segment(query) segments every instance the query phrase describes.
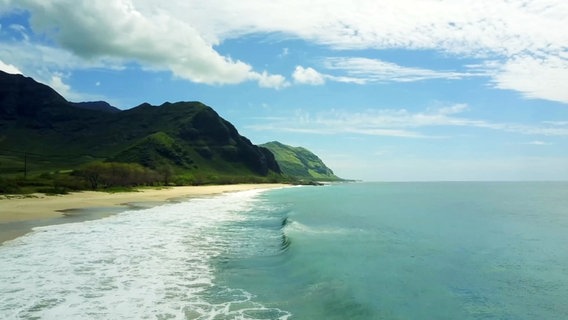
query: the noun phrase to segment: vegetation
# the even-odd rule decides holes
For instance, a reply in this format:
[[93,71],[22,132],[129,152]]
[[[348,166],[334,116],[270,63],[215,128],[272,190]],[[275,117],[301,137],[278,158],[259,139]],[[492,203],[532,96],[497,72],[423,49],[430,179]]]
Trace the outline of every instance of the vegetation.
[[310,151],[302,147],[292,147],[275,141],[261,145],[273,153],[284,175],[298,180],[302,180],[306,182],[315,181],[339,181],[343,180],[335,175],[332,170],[327,167],[320,158]]
[[136,163],[95,162],[84,166],[84,167],[74,172],[74,175],[82,177],[92,190],[96,190],[100,188],[125,187],[131,187],[145,185],[153,185],[159,183],[160,177],[157,172]]
[[0,177],[0,194],[27,194],[31,193],[64,194],[72,191],[85,190],[89,188],[83,180],[71,175],[68,173],[58,173],[50,174],[46,173],[41,175],[27,178],[7,177]]
[[302,148],[293,148],[277,143],[266,144],[272,149],[254,145],[246,138],[240,135],[234,126],[222,118],[211,108],[199,102],[165,103],[159,106],[144,104],[128,110],[121,111],[104,102],[74,103],[68,102],[51,88],[20,75],[12,75],[0,72],[0,193],[24,193],[35,192],[60,193],[83,189],[104,190],[152,185],[190,185],[278,182],[300,182],[316,180],[338,180],[317,156]]

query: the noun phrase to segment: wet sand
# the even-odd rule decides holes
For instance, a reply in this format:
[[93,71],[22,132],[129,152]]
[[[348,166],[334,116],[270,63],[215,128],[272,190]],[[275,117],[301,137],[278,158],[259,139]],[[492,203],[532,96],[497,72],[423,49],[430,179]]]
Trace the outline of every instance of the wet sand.
[[173,187],[158,189],[143,189],[133,192],[124,192],[112,193],[88,191],[73,193],[65,195],[50,195],[36,194],[29,196],[1,196],[0,201],[0,244],[4,242],[26,234],[35,227],[49,225],[99,219],[129,209],[136,209],[154,206],[167,201],[173,201],[224,193],[257,189],[278,188],[288,186],[281,184],[240,184],[236,185],[194,186]]

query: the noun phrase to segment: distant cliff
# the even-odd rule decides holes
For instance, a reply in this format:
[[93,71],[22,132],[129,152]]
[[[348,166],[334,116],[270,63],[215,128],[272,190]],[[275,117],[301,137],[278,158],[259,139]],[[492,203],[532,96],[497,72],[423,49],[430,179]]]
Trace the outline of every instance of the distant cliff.
[[283,174],[294,178],[312,181],[338,181],[343,179],[336,176],[331,169],[327,167],[319,157],[310,151],[302,147],[294,147],[286,145],[276,141],[272,141],[261,145],[272,152],[281,169]]

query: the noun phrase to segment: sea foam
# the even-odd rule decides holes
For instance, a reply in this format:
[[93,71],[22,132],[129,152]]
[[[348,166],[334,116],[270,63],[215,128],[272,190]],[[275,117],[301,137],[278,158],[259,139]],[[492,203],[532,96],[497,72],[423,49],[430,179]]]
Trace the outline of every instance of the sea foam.
[[0,246],[0,319],[234,319],[287,319],[291,314],[275,308],[267,308],[254,301],[254,295],[241,289],[219,286],[215,282],[212,260],[237,245],[229,235],[223,225],[248,219],[244,213],[256,205],[260,189],[164,205],[144,210],[128,211],[100,220],[36,228],[32,233]]

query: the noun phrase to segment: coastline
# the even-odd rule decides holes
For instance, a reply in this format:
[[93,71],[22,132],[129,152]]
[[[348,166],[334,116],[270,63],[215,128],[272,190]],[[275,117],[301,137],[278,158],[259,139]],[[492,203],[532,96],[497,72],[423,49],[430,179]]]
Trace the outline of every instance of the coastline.
[[34,227],[98,219],[127,210],[151,207],[165,202],[221,194],[227,192],[234,192],[258,189],[269,189],[290,186],[285,184],[236,184],[232,185],[188,186],[170,187],[159,189],[141,189],[137,191],[111,193],[96,191],[87,191],[72,193],[64,195],[51,195],[35,194],[31,197],[0,197],[0,244],[26,234],[31,231]]

